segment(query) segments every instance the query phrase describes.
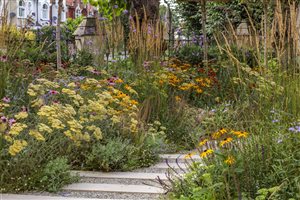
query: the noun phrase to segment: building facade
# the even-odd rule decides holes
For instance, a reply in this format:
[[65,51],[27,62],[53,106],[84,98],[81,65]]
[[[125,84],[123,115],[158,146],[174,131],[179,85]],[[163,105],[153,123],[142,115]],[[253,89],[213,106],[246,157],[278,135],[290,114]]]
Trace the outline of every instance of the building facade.
[[[25,27],[37,28],[50,25],[56,25],[58,16],[58,0],[0,0],[0,10],[2,21],[5,15],[6,21],[19,27]],[[97,10],[95,8],[89,5],[85,5],[81,0],[63,0],[62,20],[60,21],[65,22],[69,18],[75,18],[81,16],[93,16]]]

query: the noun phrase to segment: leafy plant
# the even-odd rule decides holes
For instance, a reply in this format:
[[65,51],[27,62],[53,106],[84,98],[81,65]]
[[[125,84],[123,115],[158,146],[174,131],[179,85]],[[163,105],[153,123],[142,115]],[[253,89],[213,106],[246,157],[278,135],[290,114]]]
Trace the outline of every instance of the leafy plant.
[[73,182],[77,180],[77,178],[76,177],[72,177],[70,173],[70,168],[71,168],[68,164],[68,159],[59,157],[54,160],[48,162],[44,168],[41,171],[37,180],[36,186],[43,190],[45,190],[51,192],[55,192],[59,191],[62,187]]

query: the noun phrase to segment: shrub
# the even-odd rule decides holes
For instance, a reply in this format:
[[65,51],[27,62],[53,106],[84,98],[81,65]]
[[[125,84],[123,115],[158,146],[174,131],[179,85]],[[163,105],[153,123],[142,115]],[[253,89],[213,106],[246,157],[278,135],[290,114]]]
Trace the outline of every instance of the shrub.
[[106,144],[95,144],[92,148],[90,153],[89,151],[86,157],[86,165],[88,169],[100,170],[107,171],[112,171],[118,169],[123,169],[124,165],[128,162],[129,159],[133,159],[130,156],[133,154],[134,150],[134,146],[132,146],[128,140],[123,140],[120,138],[115,138],[117,139],[112,139],[108,140]]
[[77,178],[71,176],[70,171],[71,167],[68,164],[68,159],[59,157],[54,160],[48,162],[46,165],[40,172],[36,178],[35,189],[48,191],[51,192],[56,192],[60,190],[64,185],[69,184],[77,180]]

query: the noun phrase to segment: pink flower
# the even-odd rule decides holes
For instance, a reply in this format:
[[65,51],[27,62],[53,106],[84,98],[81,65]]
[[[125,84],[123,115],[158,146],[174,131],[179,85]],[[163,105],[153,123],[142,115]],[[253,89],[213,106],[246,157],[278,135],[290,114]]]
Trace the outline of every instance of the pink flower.
[[1,119],[2,122],[5,123],[7,122],[7,118],[4,116],[2,116]]
[[9,126],[12,126],[15,122],[16,124],[16,120],[12,118],[13,119],[9,119]]
[[1,62],[7,62],[7,56],[3,55],[5,56],[1,56],[0,59]]
[[49,94],[54,95],[60,94],[59,93],[59,92],[54,90],[50,90],[49,93]]
[[1,100],[6,103],[10,103],[11,102],[10,98],[6,97],[5,97]]

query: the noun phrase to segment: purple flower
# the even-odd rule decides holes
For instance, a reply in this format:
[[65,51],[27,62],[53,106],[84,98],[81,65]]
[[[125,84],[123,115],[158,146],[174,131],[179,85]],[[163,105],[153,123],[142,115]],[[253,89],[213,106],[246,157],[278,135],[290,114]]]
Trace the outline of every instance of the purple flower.
[[295,133],[299,133],[300,131],[300,126],[296,126],[294,127],[290,127],[288,130]]
[[128,10],[124,10],[123,13],[125,15],[129,13],[129,11]]
[[117,60],[111,60],[112,63],[117,63]]
[[129,19],[132,20],[133,20],[133,18],[130,14]]
[[13,119],[9,119],[9,126],[12,126],[15,122],[16,124],[16,120],[12,118]]
[[4,116],[3,116],[0,118],[3,123],[6,123],[7,122],[7,118]]
[[273,121],[272,119],[272,123],[276,123],[280,121],[278,119],[274,119]]
[[5,97],[1,100],[6,103],[10,103],[11,102],[10,98],[6,97]]
[[113,8],[116,9],[120,6],[117,5],[114,5]]

